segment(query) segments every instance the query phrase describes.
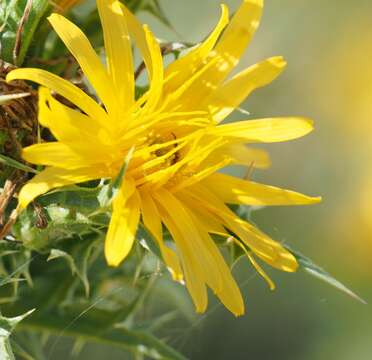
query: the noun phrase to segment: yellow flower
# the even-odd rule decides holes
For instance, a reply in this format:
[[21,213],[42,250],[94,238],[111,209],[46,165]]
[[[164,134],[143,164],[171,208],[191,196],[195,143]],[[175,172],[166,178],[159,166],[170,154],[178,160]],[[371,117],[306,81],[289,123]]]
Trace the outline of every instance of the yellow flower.
[[[270,58],[248,68],[228,80],[229,73],[234,68],[258,26],[262,10],[262,0],[245,0],[229,23],[228,8],[222,5],[222,15],[216,27],[207,39],[163,70],[163,61],[158,42],[146,25],[142,27],[136,18],[118,0],[97,0],[104,35],[107,67],[103,65],[84,34],[73,24],[60,15],[52,14],[49,19],[55,30],[78,62],[95,91],[103,106],[68,81],[41,69],[16,69],[8,75],[7,80],[24,79],[40,83],[39,122],[51,130],[57,141],[33,145],[23,150],[23,158],[30,163],[47,166],[25,185],[19,193],[19,210],[24,209],[36,197],[54,188],[100,178],[112,179],[116,177],[129,151],[134,148],[122,185],[113,201],[112,215],[105,243],[105,255],[109,265],[118,266],[131,250],[140,220],[156,239],[163,258],[174,279],[184,281],[199,312],[204,312],[207,306],[207,286],[211,288],[227,308],[236,315],[244,314],[244,305],[238,286],[210,234],[218,234],[237,242],[243,248],[253,265],[273,288],[273,284],[256,261],[254,255],[277,269],[291,272],[297,269],[297,261],[286,249],[237,215],[225,204],[265,205],[293,205],[317,203],[320,199],[230,176],[216,172],[228,164],[267,165],[267,159],[262,151],[248,148],[243,144],[287,141],[308,134],[313,128],[311,121],[303,118],[272,118],[242,121],[238,123],[220,124],[252,91],[272,81],[282,70],[285,64],[281,57]],[[135,99],[135,83],[131,45],[131,39],[136,43],[145,61],[150,85],[148,90],[140,99]],[[51,90],[72,102],[80,111],[67,107],[53,97]],[[163,225],[168,229],[174,241],[171,245],[163,241]]]

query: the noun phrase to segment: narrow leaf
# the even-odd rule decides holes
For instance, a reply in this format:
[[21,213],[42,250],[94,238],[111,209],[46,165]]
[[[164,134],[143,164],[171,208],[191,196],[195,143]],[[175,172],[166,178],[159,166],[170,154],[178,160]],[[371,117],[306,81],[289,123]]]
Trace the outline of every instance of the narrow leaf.
[[76,321],[76,315],[65,311],[61,314],[57,312],[49,313],[38,313],[21,324],[22,329],[27,330],[35,330],[52,333],[58,336],[69,336],[75,339],[79,338],[82,341],[101,343],[127,350],[134,351],[149,358],[156,359],[185,360],[183,356],[160,340],[145,331],[137,331],[121,328],[112,329],[103,332],[98,330],[105,329],[105,322],[98,321],[90,315],[93,313],[88,313],[83,316],[79,317],[79,321]]
[[298,262],[301,268],[311,275],[327,283],[337,289],[343,292],[349,296],[362,303],[366,305],[366,301],[361,298],[339,281],[337,280],[331,275],[322,268],[314,263],[312,260],[298,252],[290,248],[286,245],[284,245],[287,249],[289,251],[294,255]]
[[38,171],[13,159],[2,154],[0,154],[0,162],[8,166],[27,172],[31,172],[35,174],[39,173],[38,172]]

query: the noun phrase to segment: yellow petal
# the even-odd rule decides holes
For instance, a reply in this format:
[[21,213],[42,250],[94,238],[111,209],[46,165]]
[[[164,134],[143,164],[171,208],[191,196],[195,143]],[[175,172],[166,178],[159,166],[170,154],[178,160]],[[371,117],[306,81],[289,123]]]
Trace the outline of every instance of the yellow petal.
[[208,211],[201,207],[199,202],[192,198],[182,193],[182,191],[176,194],[182,201],[184,203],[188,206],[197,217],[199,222],[203,225],[207,232],[217,234],[227,237],[231,235],[227,231],[223,226],[222,222],[212,213]]
[[97,5],[102,25],[103,30],[108,69],[110,75],[115,89],[116,99],[124,111],[132,105],[134,100],[134,75],[132,54],[131,47],[131,43],[121,3],[117,0],[98,0]]
[[160,47],[157,41],[152,33],[146,25],[144,27],[144,31],[148,49],[150,55],[151,63],[152,73],[150,77],[150,87],[148,93],[145,95],[149,98],[144,106],[144,111],[148,112],[152,112],[154,108],[157,104],[161,96],[163,81],[163,62]]
[[199,201],[201,206],[216,214],[224,224],[226,228],[230,229],[234,233],[259,257],[272,266],[281,270],[291,272],[296,271],[298,265],[294,256],[278,243],[249,223],[241,219],[234,213],[217,197],[206,187],[199,184],[195,184],[190,189],[184,190],[185,193]]
[[[53,97],[50,90],[44,87],[39,87],[39,99],[38,103],[39,109],[38,119],[43,126],[48,127],[56,138],[58,140],[68,143],[75,148],[85,148],[90,151],[91,157],[96,157],[108,150],[102,147],[111,143],[111,137],[107,131],[95,120],[80,112],[72,109],[62,104]],[[100,143],[100,147],[92,148],[91,143]],[[84,138],[85,142],[81,142],[82,138]]]
[[266,273],[263,269],[257,262],[254,258],[253,255],[248,252],[247,251],[247,256],[256,270],[264,279],[267,283],[271,291],[275,289],[275,285],[273,281],[271,279]]
[[22,158],[27,161],[34,164],[41,165],[45,165],[68,169],[72,169],[82,167],[82,164],[86,163],[85,159],[80,156],[69,147],[61,142],[47,142],[49,143],[44,143],[32,145],[27,147],[22,150]]
[[163,240],[162,227],[160,215],[156,205],[151,195],[147,191],[140,191],[141,203],[141,209],[143,222],[145,226],[150,232],[154,237],[158,243],[164,261],[169,269],[174,280],[179,281],[183,280],[183,275],[181,267],[176,253],[165,245]]
[[232,217],[232,214],[221,214],[225,219],[228,225],[251,250],[260,258],[273,267],[286,272],[293,272],[297,270],[298,266],[297,260],[295,258],[292,254],[277,242],[272,239],[267,235],[260,231],[252,225],[245,221],[244,221],[237,217]]
[[112,266],[118,266],[125,258],[129,253],[133,245],[140,217],[140,199],[138,193],[135,188],[134,181],[125,179],[118,193],[113,201],[113,206],[112,215],[105,241],[105,256],[108,264]]
[[201,271],[199,274],[196,269],[196,275],[199,276],[206,281],[208,285],[215,289],[221,289],[221,280],[216,271],[216,266],[215,261],[208,250],[205,246],[195,225],[187,209],[177,198],[168,191],[164,189],[158,189],[155,195],[156,199],[169,214],[184,239],[182,252],[190,253],[193,254],[194,262],[200,267]]
[[20,210],[25,209],[30,202],[40,195],[44,194],[52,189],[72,184],[76,184],[87,181],[97,179],[103,177],[101,169],[92,167],[90,168],[81,168],[73,170],[67,170],[60,168],[49,167],[34,177],[23,186],[18,196],[18,205]]
[[222,54],[226,61],[227,62],[225,72],[227,72],[237,65],[242,54],[251,40],[258,27],[262,13],[263,5],[263,0],[244,0],[242,4],[233,17],[230,23],[225,30],[216,46],[215,50],[218,54]]
[[202,101],[205,97],[204,92],[210,93],[214,90],[215,86],[211,81],[209,74],[214,72],[214,70],[219,59],[216,57],[209,61],[204,66],[197,70],[179,86],[172,91],[168,91],[162,109],[164,111],[175,111],[179,112],[183,111],[204,110],[201,105]]
[[256,183],[252,181],[248,181],[224,174],[216,173],[202,180],[202,184],[205,186],[224,202],[234,204],[257,205],[257,206],[266,205],[301,205],[314,204],[320,202],[321,198],[319,197],[310,197],[293,191],[262,184]]
[[212,50],[224,28],[225,28],[229,20],[228,9],[225,5],[221,5],[221,15],[218,23],[213,31],[205,41],[190,51],[185,55],[170,64],[166,69],[165,76],[167,83],[165,89],[166,94],[174,91],[193,75]]
[[80,149],[80,153],[66,144],[59,142],[49,142],[45,143],[32,145],[22,149],[22,158],[33,164],[42,165],[53,166],[68,169],[76,169],[83,166],[89,166],[95,164],[103,163],[108,159],[104,157],[107,155],[102,153],[97,150],[97,156],[94,156],[94,150],[89,148],[85,149]]
[[209,285],[228,310],[232,312],[236,316],[244,315],[244,303],[239,289],[231,273],[231,272],[216,245],[208,233],[207,230],[194,214],[190,213],[191,216],[195,225],[199,229],[200,238],[203,243],[202,249],[204,248],[214,260],[214,267],[207,270],[208,271],[217,273],[221,280],[221,286],[218,288],[214,288],[213,283]]
[[156,239],[162,239],[163,237],[162,230],[162,226],[160,216],[157,208],[152,197],[148,192],[144,191],[140,191],[141,201],[141,205],[143,222],[145,226],[151,233]]
[[52,14],[48,19],[56,32],[69,50],[76,59],[87,78],[90,82],[109,112],[116,114],[119,110],[116,100],[112,95],[113,84],[99,58],[84,33],[75,25],[61,15],[57,14]]
[[285,117],[281,118],[270,118],[253,120],[249,120],[228,124],[218,126],[210,129],[210,132],[217,136],[229,138],[231,142],[267,143],[289,141],[304,136],[313,130],[313,122],[309,119],[298,117]]
[[202,105],[205,99],[209,97],[218,88],[238,62],[244,51],[254,34],[258,26],[262,11],[263,4],[263,0],[245,0],[237,11],[229,24],[221,36],[215,48],[206,61],[204,67],[199,70],[197,79],[188,85],[187,91],[184,91],[182,95],[182,102],[187,104],[189,109],[202,109]]
[[173,238],[179,251],[185,278],[185,283],[195,305],[197,312],[202,313],[206,310],[208,302],[207,291],[204,278],[204,274],[201,266],[196,259],[196,254],[193,253],[187,241],[174,222],[174,219],[164,207],[160,206],[159,211],[163,222],[169,231]]
[[107,116],[104,110],[90,97],[86,93],[70,82],[60,77],[42,69],[24,68],[20,68],[12,71],[6,76],[6,81],[19,80],[19,79],[32,81],[44,86],[56,92],[74,104],[84,112],[88,114],[92,118],[100,122],[103,126],[107,125]]
[[133,14],[122,4],[121,5],[122,11],[124,15],[125,19],[130,35],[134,38],[135,42],[139,49],[141,53],[149,73],[149,78],[152,78],[154,71],[152,67],[152,63],[151,56],[148,46],[148,44],[143,26]]
[[286,63],[282,57],[278,56],[265,60],[246,69],[235,75],[232,79],[228,81],[211,94],[211,96],[206,99],[204,103],[209,110],[215,121],[220,122],[223,120],[247,98],[251,92],[272,82],[282,71],[285,67]]
[[226,158],[217,163],[203,169],[197,172],[183,180],[178,183],[173,188],[172,186],[172,191],[176,192],[182,189],[193,185],[194,184],[199,182],[215,173],[217,171],[225,167],[231,163],[230,159]]
[[266,273],[263,269],[257,262],[254,257],[238,240],[234,239],[236,244],[242,249],[256,270],[264,279],[267,283],[271,291],[275,289],[275,285],[273,281],[271,279]]
[[250,167],[264,169],[268,168],[271,164],[271,161],[269,155],[265,150],[248,147],[244,144],[235,143],[222,146],[213,151],[207,159],[202,163],[201,167],[206,167],[211,165],[216,162],[216,159],[221,159],[225,157],[231,159],[231,163],[238,165],[244,165]]
[[52,118],[52,115],[48,102],[51,97],[51,93],[49,89],[42,86],[39,87],[38,96],[38,120],[41,125],[45,127],[50,127],[49,123]]

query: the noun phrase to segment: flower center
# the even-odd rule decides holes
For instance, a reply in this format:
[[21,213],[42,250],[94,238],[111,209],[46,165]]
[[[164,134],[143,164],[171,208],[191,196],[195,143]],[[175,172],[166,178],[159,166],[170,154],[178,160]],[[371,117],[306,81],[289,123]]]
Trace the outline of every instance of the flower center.
[[178,138],[174,132],[164,134],[157,134],[151,133],[146,136],[146,140],[142,146],[136,151],[130,163],[129,171],[131,176],[135,179],[137,184],[140,185],[150,182],[156,182],[167,175],[167,178],[175,173],[180,167],[180,162],[182,159],[182,150],[184,149],[188,142],[185,138]]

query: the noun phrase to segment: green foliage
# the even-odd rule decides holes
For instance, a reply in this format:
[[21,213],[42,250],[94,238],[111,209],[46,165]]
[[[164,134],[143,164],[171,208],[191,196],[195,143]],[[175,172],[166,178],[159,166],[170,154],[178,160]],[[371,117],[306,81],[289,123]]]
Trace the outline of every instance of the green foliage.
[[351,297],[362,303],[366,304],[366,302],[343,284],[337,280],[331,275],[322,268],[314,263],[313,261],[299,252],[292,249],[286,245],[284,246],[294,255],[297,260],[299,264],[301,269],[302,269],[311,275],[323,281]]
[[26,165],[19,162],[18,161],[7,156],[2,154],[0,154],[0,163],[2,163],[12,168],[18,169],[27,172],[35,173],[39,173],[36,170]]
[[32,43],[33,38],[39,24],[45,15],[49,7],[49,0],[33,0],[32,2],[24,0],[2,0],[0,4],[0,26],[4,29],[0,32],[1,50],[1,58],[9,63],[13,63],[18,66],[23,64],[24,59],[29,48]]
[[[157,287],[157,281],[163,270],[160,251],[155,241],[142,224],[138,227],[136,247],[122,267],[108,268],[103,257],[103,242],[110,218],[111,206],[124,177],[133,152],[132,148],[123,161],[123,165],[117,177],[112,181],[91,182],[55,190],[39,198],[20,214],[12,229],[12,235],[0,242],[0,303],[2,311],[7,316],[0,316],[0,358],[14,359],[9,338],[11,334],[14,341],[13,349],[21,357],[27,359],[45,359],[43,338],[52,352],[61,337],[71,337],[76,341],[75,352],[89,342],[105,343],[139,355],[155,359],[184,359],[181,355],[153,335],[179,315],[174,311],[160,315],[148,305],[148,297],[153,291],[162,292],[167,299],[172,297],[167,292],[174,294],[176,289],[164,286],[164,281]],[[1,59],[21,65],[29,65],[33,57],[45,61],[45,66],[62,75],[66,68],[66,62],[59,62],[60,58],[67,58],[67,49],[51,31],[46,21],[46,16],[51,10],[48,0],[3,0],[0,4],[0,23]],[[94,6],[88,15],[81,16],[78,11],[68,14],[88,35],[97,51],[102,47],[102,33],[97,11]],[[362,302],[359,297],[302,254],[286,247],[296,258],[302,269]],[[157,0],[128,0],[123,2],[134,12],[146,11],[152,14],[167,26],[171,26]],[[213,236],[220,248],[227,248],[232,267],[245,254],[241,247],[223,237]],[[31,175],[39,171],[0,153],[0,163]],[[163,55],[171,54],[176,58],[192,44],[172,43],[161,43]],[[252,208],[245,206],[231,206],[232,210],[243,219],[251,220]],[[0,107],[15,98],[28,94],[0,95]],[[136,87],[136,98],[147,92],[148,86]],[[185,317],[190,317],[187,307],[176,300]],[[6,134],[0,131],[0,147],[5,142]],[[173,241],[166,229],[164,235],[166,243]]]
[[[152,334],[175,317],[164,318],[159,316],[155,312],[152,320],[147,316],[143,319],[142,310],[159,274],[159,261],[142,246],[138,245],[137,250],[125,261],[125,266],[118,268],[108,268],[102,254],[102,245],[109,218],[107,214],[109,207],[100,205],[99,198],[102,193],[109,185],[88,183],[83,187],[75,186],[40,197],[37,206],[42,208],[43,215],[32,206],[21,214],[13,230],[13,236],[23,244],[9,240],[0,243],[0,249],[4,259],[3,263],[4,276],[2,280],[4,298],[10,291],[9,287],[14,287],[7,303],[3,305],[3,311],[11,316],[23,312],[31,307],[36,308],[35,313],[23,322],[16,332],[14,338],[15,344],[14,349],[17,353],[32,357],[36,350],[30,347],[38,339],[28,340],[31,334],[49,334],[55,342],[62,336],[72,337],[81,344],[92,342],[103,343],[154,359],[182,359],[183,357]],[[40,216],[46,217],[43,226],[36,226]],[[111,187],[115,189],[121,184],[115,179]],[[137,238],[142,238],[144,233],[142,228]],[[44,351],[41,344],[37,351]],[[54,346],[51,339],[48,346]],[[149,243],[149,235],[145,234]]]
[[19,316],[8,318],[0,315],[0,351],[1,359],[8,360],[15,360],[14,354],[10,345],[9,337],[19,322],[21,321],[31,314],[35,310],[31,310]]

